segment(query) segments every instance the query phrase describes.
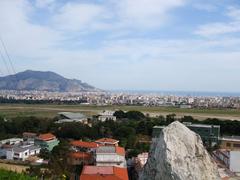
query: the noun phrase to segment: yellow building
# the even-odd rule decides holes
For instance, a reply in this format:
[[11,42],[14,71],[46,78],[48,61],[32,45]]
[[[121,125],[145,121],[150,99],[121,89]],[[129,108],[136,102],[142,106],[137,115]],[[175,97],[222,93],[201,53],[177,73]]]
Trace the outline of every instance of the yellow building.
[[225,149],[233,151],[240,151],[240,136],[223,136],[221,139],[220,147],[221,149]]

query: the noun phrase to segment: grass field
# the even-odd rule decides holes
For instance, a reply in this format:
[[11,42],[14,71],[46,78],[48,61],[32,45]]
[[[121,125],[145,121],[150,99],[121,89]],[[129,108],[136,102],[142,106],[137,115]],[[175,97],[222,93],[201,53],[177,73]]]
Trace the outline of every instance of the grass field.
[[118,110],[120,109],[126,111],[133,110],[137,110],[142,112],[147,113],[151,116],[164,115],[164,116],[168,114],[175,113],[177,117],[181,117],[185,115],[189,115],[201,120],[208,118],[214,118],[234,120],[240,120],[240,110],[234,109],[184,109],[168,107],[154,107],[132,106],[98,106],[76,105],[52,105],[46,104],[42,105],[14,104],[0,104],[0,115],[3,115],[7,117],[24,116],[50,117],[51,118],[56,116],[58,112],[68,111],[73,112],[81,112],[85,114],[90,116],[96,114],[97,114],[103,110]]

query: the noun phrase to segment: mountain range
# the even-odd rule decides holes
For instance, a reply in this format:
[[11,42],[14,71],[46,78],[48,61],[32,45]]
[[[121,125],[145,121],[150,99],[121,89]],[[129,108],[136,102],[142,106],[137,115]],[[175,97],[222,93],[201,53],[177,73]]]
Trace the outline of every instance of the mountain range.
[[44,72],[45,71],[39,71],[25,70],[27,71],[17,73],[13,75],[9,75],[4,77],[0,77],[0,89],[3,90],[19,90],[32,91],[34,90],[39,91],[60,92],[73,92],[94,91],[100,91],[100,90],[88,84],[76,79],[68,79],[56,73],[48,71]]

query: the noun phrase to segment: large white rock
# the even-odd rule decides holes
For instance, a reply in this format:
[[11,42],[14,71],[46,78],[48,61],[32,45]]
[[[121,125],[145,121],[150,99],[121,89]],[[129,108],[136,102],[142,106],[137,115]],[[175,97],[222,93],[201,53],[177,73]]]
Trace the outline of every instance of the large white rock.
[[164,128],[160,135],[152,145],[148,161],[139,177],[140,180],[216,180],[220,179],[217,169],[217,167],[204,147],[200,136],[195,133],[179,122],[177,120],[165,128]]

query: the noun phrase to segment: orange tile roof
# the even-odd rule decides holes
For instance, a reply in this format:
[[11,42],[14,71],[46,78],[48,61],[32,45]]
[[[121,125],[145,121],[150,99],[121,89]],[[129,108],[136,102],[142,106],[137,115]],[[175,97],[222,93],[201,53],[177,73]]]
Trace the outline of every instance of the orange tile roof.
[[102,138],[97,140],[94,142],[99,143],[106,143],[115,144],[119,142],[119,141],[114,139],[108,138]]
[[125,156],[125,149],[123,147],[117,146],[116,149],[116,153],[120,155]]
[[94,142],[87,142],[81,141],[75,140],[77,141],[72,141],[69,143],[73,146],[79,147],[90,148],[97,148],[98,146],[98,144]]
[[82,152],[71,152],[69,155],[70,157],[78,159],[84,159],[88,160],[92,158],[92,155],[90,153]]
[[38,139],[45,141],[48,141],[56,138],[56,136],[55,136],[51,133],[48,133],[44,134],[40,134],[38,137]]
[[80,175],[80,180],[116,180],[128,180],[128,173],[126,168],[114,167],[108,166],[110,167],[96,166],[84,166],[81,176]]

